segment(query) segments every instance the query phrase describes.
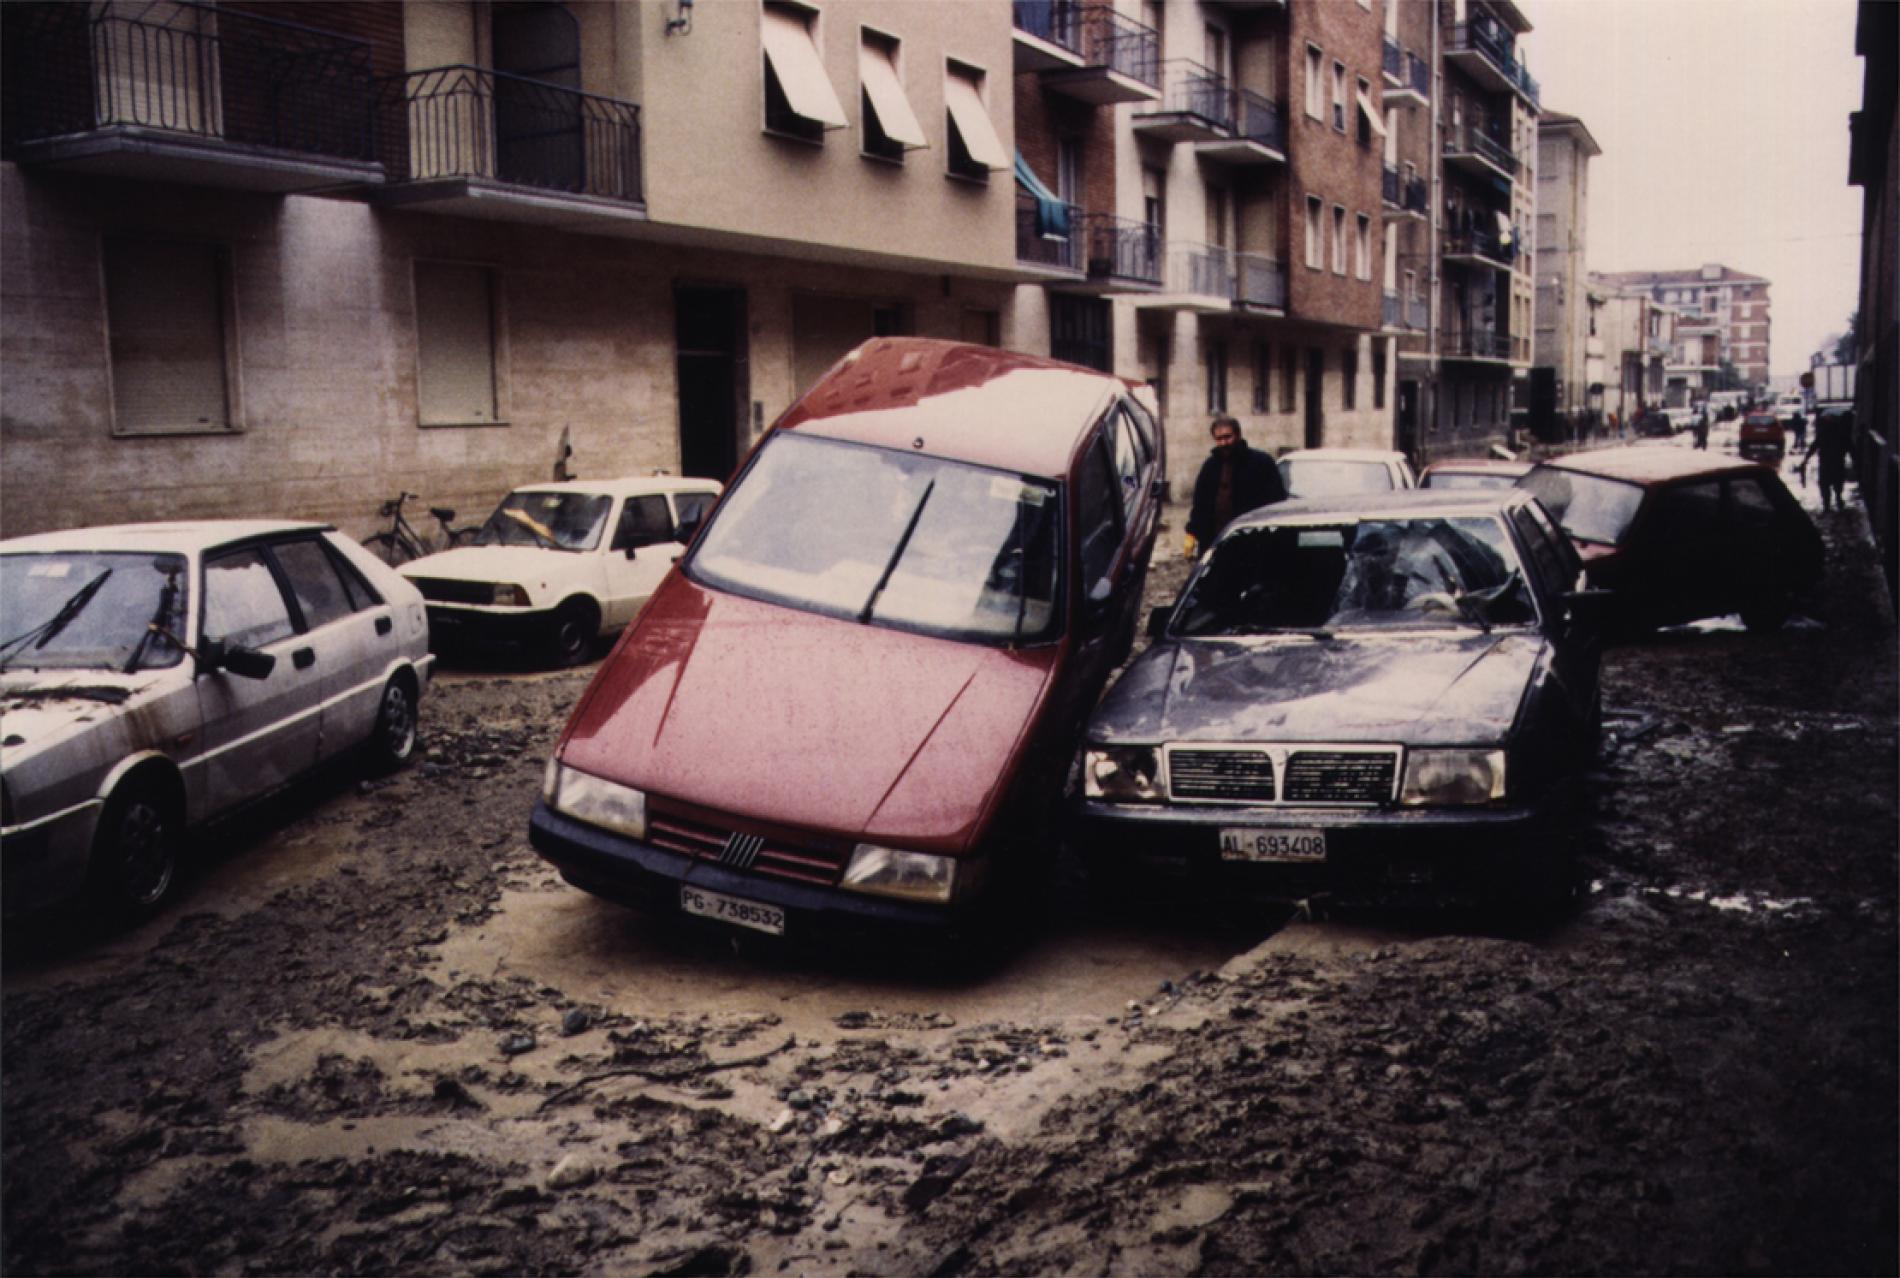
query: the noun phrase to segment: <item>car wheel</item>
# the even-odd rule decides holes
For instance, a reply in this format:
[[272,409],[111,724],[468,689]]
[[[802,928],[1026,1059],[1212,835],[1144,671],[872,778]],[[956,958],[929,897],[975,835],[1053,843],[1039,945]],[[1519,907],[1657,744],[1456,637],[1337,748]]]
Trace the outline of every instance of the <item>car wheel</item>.
[[1772,632],[1782,627],[1793,612],[1793,601],[1787,594],[1783,593],[1759,599],[1743,607],[1740,614],[1745,627],[1752,632]]
[[115,919],[135,919],[153,913],[168,898],[176,882],[178,866],[177,838],[178,812],[159,785],[134,780],[122,786],[105,805],[95,837],[88,869],[86,892],[95,905]]
[[418,738],[417,697],[413,680],[399,673],[390,679],[383,689],[376,720],[368,745],[371,769],[379,773],[395,772],[413,760]]
[[593,649],[599,628],[599,611],[590,601],[572,600],[557,609],[548,643],[548,657],[558,667],[571,667],[585,661]]

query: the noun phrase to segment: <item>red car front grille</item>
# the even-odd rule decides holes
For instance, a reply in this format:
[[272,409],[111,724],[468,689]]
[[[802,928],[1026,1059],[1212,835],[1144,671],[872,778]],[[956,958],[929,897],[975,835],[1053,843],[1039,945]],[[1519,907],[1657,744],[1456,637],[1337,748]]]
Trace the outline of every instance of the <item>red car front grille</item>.
[[838,882],[851,850],[845,843],[823,844],[771,834],[737,830],[720,821],[702,819],[677,812],[649,810],[648,841],[655,846],[765,877],[834,886]]

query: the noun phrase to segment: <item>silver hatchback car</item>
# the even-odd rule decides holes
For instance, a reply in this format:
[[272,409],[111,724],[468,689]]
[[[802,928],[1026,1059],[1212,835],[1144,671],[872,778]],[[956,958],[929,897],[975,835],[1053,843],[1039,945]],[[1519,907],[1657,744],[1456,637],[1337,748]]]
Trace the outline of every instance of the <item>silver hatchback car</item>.
[[4,907],[9,915],[85,893],[97,909],[122,918],[152,912],[167,898],[176,882],[181,831],[278,787],[342,751],[365,748],[374,767],[397,768],[415,751],[418,702],[432,669],[424,604],[416,589],[349,539],[322,525],[290,522],[206,521],[68,530],[0,542],[0,817]]

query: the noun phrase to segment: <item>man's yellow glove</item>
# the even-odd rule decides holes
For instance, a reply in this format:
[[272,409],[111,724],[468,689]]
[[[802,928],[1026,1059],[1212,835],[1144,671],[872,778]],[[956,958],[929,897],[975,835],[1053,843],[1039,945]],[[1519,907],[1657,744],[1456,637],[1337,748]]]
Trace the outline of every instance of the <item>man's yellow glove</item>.
[[1185,534],[1183,540],[1183,554],[1185,558],[1194,559],[1198,554],[1198,542],[1194,534]]

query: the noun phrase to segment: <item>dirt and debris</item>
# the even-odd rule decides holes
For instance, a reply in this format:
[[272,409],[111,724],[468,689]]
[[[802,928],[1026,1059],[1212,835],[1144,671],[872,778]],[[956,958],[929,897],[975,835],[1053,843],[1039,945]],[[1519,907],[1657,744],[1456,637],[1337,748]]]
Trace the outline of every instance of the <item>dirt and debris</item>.
[[[176,909],[134,933],[101,936],[65,921],[8,926],[4,976],[2,1265],[7,1273],[444,1273],[1594,1272],[1895,1273],[1897,1257],[1896,647],[1862,520],[1853,514],[1824,519],[1832,574],[1818,614],[1765,637],[1719,623],[1671,630],[1607,660],[1608,740],[1597,771],[1587,898],[1555,925],[1476,917],[1240,913],[1185,905],[1105,919],[1066,875],[1035,938],[990,966],[956,972],[778,947],[598,903],[564,884],[528,848],[525,823],[555,733],[589,674],[448,673],[425,703],[426,755],[386,782],[332,775],[200,838],[204,863]],[[1175,560],[1156,571],[1157,597],[1180,580]]]

